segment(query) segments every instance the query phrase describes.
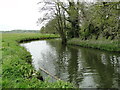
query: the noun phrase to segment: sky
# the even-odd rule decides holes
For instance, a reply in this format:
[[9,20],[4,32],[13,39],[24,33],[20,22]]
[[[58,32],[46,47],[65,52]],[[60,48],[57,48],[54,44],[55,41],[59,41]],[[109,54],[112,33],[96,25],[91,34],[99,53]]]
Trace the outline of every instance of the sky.
[[[42,2],[43,0],[0,0],[0,31],[6,31],[18,29],[29,30],[41,30],[39,29],[43,26],[38,25],[40,26],[37,26],[37,23],[36,23],[39,17],[43,17],[44,15],[43,13],[39,12],[39,7],[43,7],[43,4],[36,4],[40,1]],[[46,0],[48,1],[50,0]]]
[[[29,30],[40,30],[40,28],[43,27],[39,25],[38,27],[36,22],[39,19],[37,18],[44,17],[44,13],[39,12],[39,7],[43,7],[43,4],[38,4],[36,3],[44,1],[42,0],[0,0],[0,31],[6,31],[18,29]],[[86,1],[96,1],[94,0],[83,0]]]
[[[37,23],[36,23],[39,17],[43,17],[44,15],[43,13],[39,12],[39,7],[41,7],[44,5],[42,4],[36,4],[40,1],[42,2],[43,0],[0,0],[0,31],[6,31],[18,29],[29,30],[40,30],[41,26],[40,25],[38,26],[37,27]],[[48,1],[50,0],[46,0]]]
[[31,30],[40,30],[40,26],[37,26],[37,23],[36,23],[39,17],[43,17],[43,14],[39,12],[39,7],[43,6],[42,5],[41,3],[41,6],[37,4],[40,0],[0,0],[0,31],[6,31],[18,29]]

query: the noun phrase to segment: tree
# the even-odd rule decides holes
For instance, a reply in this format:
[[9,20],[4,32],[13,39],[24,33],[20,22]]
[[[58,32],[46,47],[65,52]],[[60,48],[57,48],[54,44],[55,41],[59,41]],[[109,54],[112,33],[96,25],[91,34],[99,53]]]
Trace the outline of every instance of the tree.
[[65,29],[66,25],[64,12],[61,7],[60,4],[60,2],[56,2],[56,14],[55,12],[57,22],[56,29],[59,33],[61,37],[62,41],[62,44],[66,44],[67,43],[66,30]]
[[[49,20],[48,25],[47,23],[44,29],[44,30],[48,32],[49,29],[49,32],[56,30],[59,34],[62,40],[62,43],[65,44],[68,42],[66,41],[72,38],[80,38],[83,40],[91,39],[93,38],[97,39],[103,37],[101,38],[112,39],[118,39],[120,36],[119,32],[120,24],[119,26],[120,19],[119,14],[120,6],[120,2],[95,2],[93,3],[81,2],[78,0],[67,0],[67,2],[62,2],[59,0],[55,0],[55,1],[47,3],[45,7],[43,7],[43,11],[48,10],[50,13],[47,12],[44,16],[46,16],[43,18],[38,20],[41,21]],[[53,30],[50,30],[51,29]]]
[[79,28],[80,30],[79,25],[79,0],[78,0],[76,4],[74,0],[68,0],[68,7],[65,7],[67,6],[63,3],[60,4],[63,10],[67,13],[67,17],[63,18],[71,24],[71,29],[69,29],[68,33],[68,37],[71,38],[79,37]]
[[[40,23],[46,20],[50,19],[50,20],[54,19],[55,25],[55,27],[59,34],[62,40],[62,43],[65,44],[67,43],[66,30],[65,31],[66,23],[64,18],[65,18],[64,12],[61,7],[60,4],[60,2],[59,1],[55,1],[53,2],[49,2],[51,3],[45,2],[46,3],[45,6],[46,4],[49,5],[45,7],[44,5],[44,8],[41,9],[48,10],[52,13],[52,16],[49,16],[47,11],[46,15],[45,13],[45,17],[39,19],[38,22],[39,23]],[[48,8],[50,4],[50,6],[52,7]]]
[[58,33],[56,29],[56,21],[57,20],[53,19],[49,21],[46,25],[41,28],[40,32],[43,33],[54,34],[58,34]]
[[94,21],[92,21],[94,24],[94,26],[99,28],[99,35],[101,35],[101,36],[106,38],[107,40],[108,38],[115,39],[113,38],[118,37],[118,34],[117,34],[119,26],[118,24],[119,22],[119,10],[116,8],[118,8],[120,3],[118,2],[98,2],[94,7],[94,9],[92,9],[93,13],[93,17],[95,18],[91,19]]

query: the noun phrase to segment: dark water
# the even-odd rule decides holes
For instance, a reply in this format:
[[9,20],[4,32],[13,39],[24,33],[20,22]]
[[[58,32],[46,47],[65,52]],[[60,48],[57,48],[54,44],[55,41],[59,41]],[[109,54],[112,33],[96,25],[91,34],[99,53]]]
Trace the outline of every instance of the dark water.
[[74,46],[62,46],[59,40],[44,40],[42,41],[35,41],[27,43],[21,44],[23,46],[31,53],[33,61],[32,62],[33,65],[36,70],[39,70],[39,66],[43,68],[53,75],[65,81],[67,81],[71,82],[77,86],[77,87],[84,88],[118,88],[120,85],[120,62],[120,53],[116,53],[103,51],[94,49],[78,47]]

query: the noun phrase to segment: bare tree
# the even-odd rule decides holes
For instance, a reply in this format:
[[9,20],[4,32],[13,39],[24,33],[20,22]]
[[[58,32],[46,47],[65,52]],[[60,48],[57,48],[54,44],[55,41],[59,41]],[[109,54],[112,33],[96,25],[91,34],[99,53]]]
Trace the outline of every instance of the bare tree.
[[[57,31],[58,31],[59,34],[62,40],[62,44],[66,44],[67,42],[66,33],[65,26],[66,28],[65,16],[64,11],[61,6],[60,4],[62,3],[59,1],[54,1],[50,2],[43,2],[45,3],[44,7],[41,8],[40,11],[41,12],[45,11],[43,12],[47,11],[46,12],[43,18],[39,18],[37,23],[41,24],[42,23],[46,21],[48,21],[52,19],[56,19],[56,26],[55,26]],[[42,2],[37,3],[39,4]]]

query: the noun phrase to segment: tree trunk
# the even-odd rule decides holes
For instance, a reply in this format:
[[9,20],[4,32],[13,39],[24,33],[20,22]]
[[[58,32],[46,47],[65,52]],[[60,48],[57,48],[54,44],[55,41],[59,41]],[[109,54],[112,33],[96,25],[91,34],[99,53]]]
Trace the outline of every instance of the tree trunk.
[[[73,33],[72,37],[73,35],[73,38],[78,38],[79,36],[79,27],[78,22],[72,22],[72,30],[71,30]],[[77,21],[77,20],[76,19],[76,21]]]
[[66,45],[67,43],[67,39],[65,35],[63,34],[61,35],[62,43],[62,44]]
[[62,44],[66,45],[67,43],[67,39],[65,38],[62,39]]

